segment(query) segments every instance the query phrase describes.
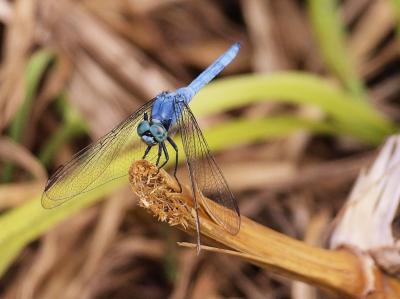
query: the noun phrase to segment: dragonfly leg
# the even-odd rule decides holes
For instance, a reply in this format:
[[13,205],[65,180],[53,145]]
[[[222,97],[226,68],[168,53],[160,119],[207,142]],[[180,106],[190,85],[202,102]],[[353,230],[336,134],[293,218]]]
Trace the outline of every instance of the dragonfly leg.
[[177,175],[178,159],[178,148],[176,144],[171,137],[167,137],[168,142],[169,142],[175,151],[176,155],[175,160],[174,172],[174,176],[178,184],[180,189],[179,193],[183,192],[182,191],[182,187],[178,179],[176,173]]
[[196,199],[195,201],[195,205],[196,223],[195,221],[196,227],[197,239],[196,250],[198,256],[200,254],[201,246],[200,228],[200,222],[198,213],[199,207]]
[[143,156],[142,159],[145,159],[149,152],[152,146],[147,146],[147,147]]
[[156,165],[157,167],[160,161],[160,159],[162,155],[162,147],[160,143],[159,142],[158,155],[156,163]]
[[144,112],[144,120],[147,121],[148,121],[148,116],[147,112]]
[[159,169],[164,167],[167,163],[169,160],[169,155],[166,147],[164,142],[163,142],[161,143],[160,144],[160,145],[164,153],[166,159],[159,168]]
[[[200,221],[198,212],[200,207],[198,202],[197,195],[198,193],[196,192],[197,188],[194,181],[193,172],[190,170],[189,170],[189,174],[192,187],[193,198],[194,202],[195,214],[195,221],[197,237],[197,243],[196,247],[197,255],[199,255],[200,254],[201,246],[200,225]],[[191,169],[190,164],[192,162],[188,161],[187,162],[188,164],[190,169]]]

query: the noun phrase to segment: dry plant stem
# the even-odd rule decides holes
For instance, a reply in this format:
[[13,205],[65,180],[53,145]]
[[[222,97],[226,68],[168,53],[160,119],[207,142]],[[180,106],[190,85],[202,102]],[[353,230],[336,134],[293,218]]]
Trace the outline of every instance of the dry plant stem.
[[[350,298],[378,298],[365,293],[369,288],[360,258],[356,255],[347,250],[327,250],[310,246],[304,243],[274,231],[242,216],[241,229],[237,235],[231,235],[208,217],[204,210],[200,209],[201,234],[247,256],[246,260],[252,260],[255,264],[286,277],[303,281]],[[178,193],[179,188],[174,178],[162,170],[157,173],[157,167],[147,161],[141,160],[133,163],[129,172],[129,177],[133,190],[140,198],[140,205],[150,210],[152,214],[160,220],[165,221],[172,225],[177,225],[191,232],[195,229],[194,213],[191,193],[189,187],[184,187],[183,193]],[[374,269],[376,274],[374,284],[379,290],[381,296],[384,289],[389,288],[393,294],[398,286],[398,282],[394,280],[389,280]],[[396,298],[389,295],[381,298]],[[254,259],[248,259],[252,254]]]

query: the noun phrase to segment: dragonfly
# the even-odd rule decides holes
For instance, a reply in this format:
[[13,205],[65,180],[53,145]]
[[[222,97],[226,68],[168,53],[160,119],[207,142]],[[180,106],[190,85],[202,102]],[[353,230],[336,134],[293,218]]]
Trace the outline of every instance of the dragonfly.
[[[128,175],[128,170],[117,166],[112,162],[123,157],[130,162],[142,159],[149,159],[155,163],[159,169],[164,167],[170,159],[171,149],[175,154],[175,164],[173,174],[182,191],[177,175],[179,151],[174,139],[174,134],[179,133],[183,147],[192,189],[195,211],[195,219],[197,235],[197,249],[200,250],[200,224],[198,212],[200,200],[207,212],[216,223],[233,235],[237,234],[240,229],[240,212],[235,198],[230,190],[221,170],[218,166],[212,154],[195,117],[188,104],[200,90],[221,72],[238,54],[240,47],[240,43],[235,43],[211,64],[187,86],[171,92],[162,92],[133,113],[102,138],[79,151],[71,160],[57,169],[47,182],[41,199],[42,207],[47,208],[54,208],[76,197],[82,193],[88,192],[115,179]],[[133,157],[126,153],[131,146],[139,147],[139,155]],[[156,155],[150,155],[151,149],[156,149]],[[216,204],[223,208],[216,208]]]

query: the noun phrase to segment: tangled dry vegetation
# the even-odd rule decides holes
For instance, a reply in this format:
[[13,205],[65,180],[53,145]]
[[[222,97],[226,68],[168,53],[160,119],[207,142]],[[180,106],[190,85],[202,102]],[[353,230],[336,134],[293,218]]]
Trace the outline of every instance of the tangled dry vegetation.
[[[39,194],[50,171],[69,159],[77,150],[102,135],[146,101],[163,90],[171,90],[188,82],[234,41],[242,42],[242,50],[238,58],[223,74],[268,73],[291,70],[299,70],[315,74],[359,97],[367,98],[377,110],[396,122],[400,115],[397,99],[400,93],[399,51],[395,0],[344,0],[337,9],[346,30],[345,41],[348,57],[338,61],[328,58],[338,50],[323,40],[324,32],[317,32],[326,16],[309,8],[314,1],[281,0],[277,1],[247,0],[235,1],[43,0],[0,0],[2,47],[0,79],[0,170],[3,175],[11,160],[16,166],[11,176],[4,175],[0,187],[0,206],[5,215]],[[173,298],[328,298],[313,287],[276,275],[238,259],[205,252],[198,257],[193,249],[177,248],[176,241],[193,241],[183,233],[157,222],[139,207],[133,194],[126,188],[107,196],[104,201],[74,214],[23,248],[4,272],[0,281],[1,298],[19,298]],[[368,165],[376,153],[375,146],[341,135],[314,135],[304,129],[292,134],[230,147],[216,153],[216,157],[239,203],[242,214],[286,235],[322,247],[335,216],[343,204],[361,168]],[[319,120],[325,117],[316,107],[266,102],[260,102],[200,119],[202,127],[207,128],[239,116],[245,118],[267,118],[283,113]],[[0,230],[12,230],[13,224]]]

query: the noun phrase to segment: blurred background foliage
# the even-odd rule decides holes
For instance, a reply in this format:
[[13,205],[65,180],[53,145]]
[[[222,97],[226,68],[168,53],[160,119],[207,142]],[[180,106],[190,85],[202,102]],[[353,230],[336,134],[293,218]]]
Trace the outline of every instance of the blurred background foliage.
[[239,203],[243,214],[288,235],[321,246],[330,223],[343,203],[358,172],[370,162],[377,148],[391,133],[396,132],[400,113],[397,99],[400,95],[399,48],[400,1],[394,0],[283,0],[275,1],[253,0],[230,1],[136,0],[14,0],[0,0],[0,14],[2,41],[0,84],[0,209],[0,290],[2,298],[265,298],[327,298],[311,287],[279,277],[244,263],[205,252],[198,258],[193,250],[177,248],[176,241],[191,240],[181,233],[155,221],[135,204],[136,200],[123,179],[93,191],[57,209],[44,210],[39,203],[46,177],[81,148],[103,135],[140,106],[163,90],[172,90],[186,84],[235,41],[243,43],[238,58],[224,71],[221,77],[201,91],[191,105]]

